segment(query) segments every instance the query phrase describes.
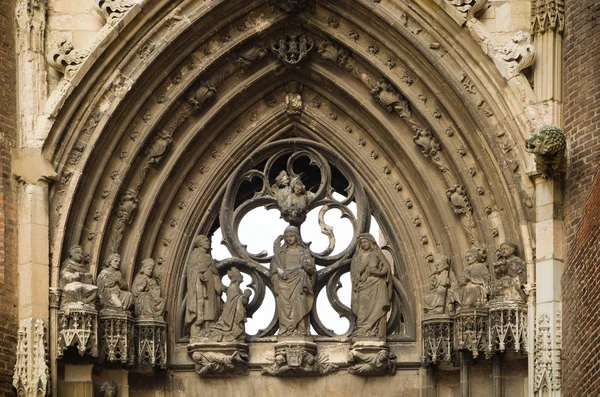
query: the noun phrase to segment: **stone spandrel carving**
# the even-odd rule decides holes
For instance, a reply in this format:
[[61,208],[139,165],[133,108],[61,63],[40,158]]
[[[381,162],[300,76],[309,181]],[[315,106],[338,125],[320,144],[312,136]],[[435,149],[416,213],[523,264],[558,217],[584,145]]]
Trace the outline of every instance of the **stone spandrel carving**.
[[279,337],[298,336],[310,336],[310,314],[314,300],[314,291],[316,268],[314,259],[309,250],[302,241],[298,227],[289,225],[285,230],[284,235],[277,238],[274,244],[275,253],[270,265],[270,270],[276,299],[279,324]]
[[135,314],[138,320],[157,320],[162,321],[164,315],[165,301],[162,296],[161,288],[158,280],[154,275],[155,262],[153,258],[148,258],[142,261],[140,270],[134,279],[131,290],[134,297],[135,307]]
[[217,321],[207,329],[200,331],[199,338],[221,342],[244,341],[246,335],[245,331],[246,313],[246,308],[251,292],[248,288],[242,292],[240,285],[243,280],[243,277],[240,271],[234,267],[229,270],[227,274],[230,279],[230,285],[225,287],[227,300],[223,306],[223,310]]
[[526,266],[523,260],[517,256],[518,246],[510,242],[505,241],[496,252],[497,261],[493,263],[495,279],[491,287],[490,295],[492,300],[526,302],[526,295],[523,288],[527,281]]
[[294,376],[292,377],[323,375],[335,372],[340,368],[336,365],[328,362],[328,357],[317,353],[317,347],[315,343],[309,342],[295,341],[297,342],[287,342],[275,344],[275,356],[271,365],[263,367],[261,372],[263,375],[278,376]]
[[103,397],[116,397],[117,395],[117,384],[113,381],[106,381],[101,385],[100,392],[100,396]]
[[116,253],[111,253],[103,264],[103,268],[99,275],[97,280],[99,301],[101,309],[101,314],[117,314],[128,313],[133,304],[134,298],[133,294],[127,290],[127,284],[120,270],[121,260],[121,256]]
[[489,291],[491,277],[488,268],[486,261],[487,256],[484,249],[472,248],[466,252],[465,257],[466,265],[458,282],[458,286],[453,292],[453,301],[457,304],[458,308],[479,308],[483,306],[487,303],[487,298]]
[[549,177],[554,176],[558,172],[564,156],[566,147],[566,138],[564,133],[559,127],[552,125],[547,125],[538,129],[526,140],[525,147],[526,151],[535,155],[535,162],[543,177]]
[[123,16],[136,4],[132,1],[126,0],[95,0],[96,10],[97,8],[98,13],[106,23],[115,24],[124,17]]
[[199,235],[194,240],[193,247],[193,251],[188,262],[186,271],[187,279],[187,301],[185,317],[185,322],[186,328],[190,330],[190,334],[192,339],[196,337],[200,331],[206,329],[216,322],[222,310],[223,303],[221,299],[221,295],[223,288],[215,262],[211,255],[211,243],[209,238],[204,235]]
[[450,292],[456,289],[458,284],[454,271],[450,268],[450,260],[446,255],[440,254],[435,254],[433,260],[435,270],[431,273],[430,278],[429,292],[425,295],[424,302],[424,311],[426,315],[449,314],[453,311],[452,304],[452,298]]
[[356,317],[356,328],[353,334],[356,337],[368,337],[386,340],[386,324],[387,314],[391,307],[391,301],[393,289],[391,267],[372,235],[365,233],[358,236],[357,241],[357,249],[352,259],[350,270],[352,285],[352,295],[351,304],[352,310]]
[[523,31],[519,31],[511,38],[511,42],[498,51],[498,58],[506,63],[510,76],[516,76],[528,67],[532,66],[535,60],[535,51],[534,47],[530,42],[530,37],[529,33]]
[[354,344],[350,352],[348,362],[354,365],[348,368],[348,372],[354,375],[365,376],[394,375],[396,370],[396,355],[390,351],[388,347],[383,343],[358,342]]
[[98,291],[98,287],[93,284],[93,277],[88,268],[83,262],[83,252],[82,247],[78,245],[73,245],[68,252],[68,258],[63,261],[60,272],[60,286],[62,290],[60,309],[82,308],[95,309],[94,304]]
[[71,41],[65,34],[58,34],[52,38],[48,55],[48,62],[50,66],[60,73],[65,76],[66,79],[71,79],[77,72],[89,55],[88,50],[75,50]]

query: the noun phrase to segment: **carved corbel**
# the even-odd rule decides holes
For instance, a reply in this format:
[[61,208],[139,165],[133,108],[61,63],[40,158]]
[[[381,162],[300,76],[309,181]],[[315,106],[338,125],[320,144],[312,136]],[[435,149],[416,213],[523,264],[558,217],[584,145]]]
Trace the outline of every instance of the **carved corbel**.
[[22,397],[30,397],[45,396],[48,382],[49,371],[46,362],[46,353],[45,336],[46,328],[43,320],[30,318],[22,321],[19,329],[17,345],[17,360],[14,371],[13,380],[13,385],[17,391],[17,396]]
[[557,174],[562,163],[566,148],[566,137],[562,130],[558,127],[553,125],[546,125],[534,131],[532,135],[528,137],[525,144],[525,148],[528,153],[534,154],[536,163],[538,170],[542,172],[542,177],[547,178]]
[[535,60],[535,50],[531,42],[530,34],[523,31],[519,31],[511,38],[511,42],[499,49],[495,58],[499,61],[505,64],[507,70],[510,77],[516,76],[534,64]]
[[113,25],[120,21],[123,17],[135,4],[134,2],[127,0],[95,0],[95,4],[97,13],[104,21],[106,23]]
[[58,34],[51,39],[50,48],[47,59],[50,66],[64,76],[65,78],[70,80],[76,73],[89,55],[88,50],[75,50],[70,38],[64,34]]

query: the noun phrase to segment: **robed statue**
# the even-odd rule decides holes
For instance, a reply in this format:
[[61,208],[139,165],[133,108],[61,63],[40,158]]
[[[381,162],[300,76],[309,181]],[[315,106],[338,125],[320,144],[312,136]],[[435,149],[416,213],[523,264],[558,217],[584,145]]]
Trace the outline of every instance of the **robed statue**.
[[452,298],[449,293],[457,287],[457,280],[454,272],[450,267],[450,260],[446,255],[440,254],[436,254],[433,258],[435,269],[430,276],[429,292],[424,296],[424,312],[427,314],[450,314],[452,305]]
[[83,254],[82,247],[78,245],[73,245],[68,252],[69,257],[62,262],[60,273],[60,286],[62,290],[61,308],[69,308],[75,305],[79,306],[88,305],[93,308],[97,293],[98,287],[93,284],[93,277],[86,265],[82,262],[83,258]]
[[103,269],[98,276],[97,282],[98,288],[98,293],[101,309],[105,312],[121,313],[126,312],[130,309],[133,303],[133,294],[127,290],[127,284],[120,270],[121,260],[121,256],[117,253],[113,253],[108,256],[103,265]]
[[357,248],[351,262],[352,295],[351,304],[352,311],[356,316],[356,327],[353,336],[366,337],[385,338],[387,313],[390,309],[393,287],[391,267],[372,235],[365,233],[358,236],[357,241]]
[[455,290],[453,294],[453,300],[459,308],[477,308],[481,307],[487,303],[487,296],[489,292],[491,278],[486,261],[486,256],[484,251],[476,248],[471,248],[466,252],[465,257],[466,265],[459,280],[459,285]]
[[246,308],[251,292],[248,288],[243,293],[240,285],[243,280],[243,277],[240,271],[235,267],[230,269],[227,273],[230,280],[230,286],[224,287],[227,299],[223,306],[223,310],[217,322],[213,324],[210,328],[201,331],[199,336],[219,342],[225,342],[244,341],[246,335],[245,330],[245,324],[247,320],[246,313]]
[[274,288],[279,322],[279,336],[310,336],[310,314],[314,301],[314,289],[316,268],[314,259],[306,245],[302,241],[299,230],[296,226],[288,226],[285,230],[284,235],[277,238],[274,244],[274,255],[270,265],[270,270]]
[[135,313],[137,318],[141,320],[163,320],[165,301],[161,294],[161,288],[158,280],[154,275],[155,260],[150,257],[142,261],[140,270],[134,279],[131,290],[135,299]]
[[187,265],[186,273],[187,277],[187,287],[186,304],[185,323],[186,329],[190,329],[191,338],[197,336],[200,331],[206,329],[211,325],[217,321],[222,310],[223,303],[221,299],[221,295],[223,290],[221,279],[214,260],[211,255],[211,241],[206,235],[199,235],[194,239],[193,250]]

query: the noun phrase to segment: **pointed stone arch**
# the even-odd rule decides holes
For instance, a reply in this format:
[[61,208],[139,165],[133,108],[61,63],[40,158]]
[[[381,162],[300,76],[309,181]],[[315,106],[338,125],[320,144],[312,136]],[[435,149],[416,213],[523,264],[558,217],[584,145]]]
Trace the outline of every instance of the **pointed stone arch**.
[[[83,244],[95,272],[111,250],[122,252],[125,278],[131,282],[141,260],[151,255],[159,261],[159,275],[164,276],[170,321],[174,321],[181,274],[194,236],[213,210],[229,175],[245,157],[293,127],[302,136],[330,146],[343,158],[352,159],[371,196],[379,219],[389,219],[389,229],[399,241],[411,292],[413,321],[418,322],[422,298],[428,279],[430,254],[442,252],[451,256],[456,273],[462,269],[462,255],[472,243],[492,251],[506,238],[529,246],[528,222],[533,215],[527,203],[534,191],[524,172],[529,163],[519,143],[529,129],[528,110],[510,89],[522,75],[507,82],[489,59],[481,57],[481,47],[445,13],[428,3],[420,8],[402,0],[381,5],[357,0],[352,13],[343,12],[348,2],[336,1],[318,4],[314,12],[292,16],[272,8],[266,2],[218,1],[210,6],[196,1],[155,1],[136,6],[106,32],[94,52],[74,75],[65,77],[53,95],[48,110],[50,122],[44,153],[60,175],[51,192],[51,243],[55,278],[62,255],[71,244]],[[280,62],[270,47],[291,21],[301,26],[315,43],[305,60],[294,66]],[[292,116],[285,110],[286,82],[302,83],[303,111]],[[469,209],[457,215],[449,198],[456,186],[464,187]]]

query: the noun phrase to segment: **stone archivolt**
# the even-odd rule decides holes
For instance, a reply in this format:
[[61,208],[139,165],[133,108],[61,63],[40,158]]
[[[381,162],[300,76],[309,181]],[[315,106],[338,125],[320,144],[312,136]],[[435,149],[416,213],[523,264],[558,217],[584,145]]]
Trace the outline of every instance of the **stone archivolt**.
[[[159,6],[155,8],[157,25],[147,32],[135,17],[130,23],[132,38],[126,45],[127,57],[114,45],[107,46],[106,55],[119,60],[115,70],[97,63],[99,78],[95,83],[83,76],[74,76],[88,97],[72,116],[77,123],[67,119],[77,105],[69,100],[59,113],[44,150],[61,176],[72,175],[50,193],[53,218],[51,234],[54,252],[63,252],[70,243],[80,243],[90,255],[91,273],[98,274],[97,264],[115,248],[123,255],[123,277],[130,285],[142,257],[156,257],[156,273],[162,280],[168,322],[176,323],[183,270],[190,238],[202,227],[211,228],[225,182],[245,157],[270,141],[289,136],[298,136],[336,148],[337,155],[365,166],[356,167],[357,178],[368,182],[368,194],[373,196],[373,211],[388,222],[389,235],[402,242],[408,285],[424,285],[429,276],[420,263],[435,245],[446,246],[450,257],[458,258],[474,240],[483,246],[496,247],[504,236],[520,241],[519,220],[523,211],[518,195],[532,189],[509,169],[502,169],[502,183],[487,180],[489,171],[494,174],[504,153],[498,146],[498,136],[520,137],[519,128],[498,121],[510,114],[506,105],[487,95],[480,76],[468,73],[477,96],[462,93],[463,72],[433,67],[452,44],[422,21],[417,11],[406,11],[406,23],[395,24],[397,30],[389,31],[373,25],[370,31],[360,29],[358,19],[369,10],[358,6],[358,15],[340,16],[342,4],[334,1],[327,10],[318,6],[309,20],[302,12],[294,17],[315,43],[297,67],[280,62],[264,45],[277,37],[290,16],[269,11],[267,4],[241,6],[239,2],[225,2],[210,10],[183,3],[178,19]],[[476,225],[468,231],[445,192],[458,185],[463,186]],[[302,111],[289,113],[285,85],[292,80],[302,85]],[[405,339],[414,341],[417,313],[407,312]],[[67,160],[76,142],[85,143],[82,156],[75,165]],[[422,300],[423,291],[414,287],[407,296],[410,303]],[[448,237],[442,229],[462,226],[467,232]],[[196,14],[211,31],[201,31],[196,22],[186,18]],[[263,11],[263,18],[247,17],[250,7]],[[355,359],[381,369],[380,362],[361,359],[358,351]],[[486,99],[491,111],[482,114],[480,97]],[[498,207],[513,215],[499,221]],[[463,54],[466,60],[460,63],[469,73],[469,55]],[[425,50],[422,40],[426,33],[432,38]],[[353,30],[356,40],[338,33]],[[137,201],[126,199],[128,192],[134,192]],[[479,171],[470,177],[466,170],[473,167]],[[182,332],[169,343],[181,343]],[[497,237],[487,232],[491,227],[498,229]],[[371,43],[378,43],[376,52],[368,49]],[[122,234],[115,240],[112,230]],[[339,23],[328,23],[333,16]],[[517,147],[516,160],[522,157]],[[396,66],[388,67],[391,58]]]

